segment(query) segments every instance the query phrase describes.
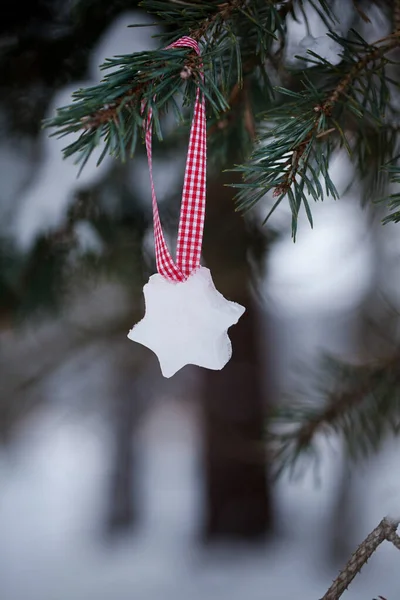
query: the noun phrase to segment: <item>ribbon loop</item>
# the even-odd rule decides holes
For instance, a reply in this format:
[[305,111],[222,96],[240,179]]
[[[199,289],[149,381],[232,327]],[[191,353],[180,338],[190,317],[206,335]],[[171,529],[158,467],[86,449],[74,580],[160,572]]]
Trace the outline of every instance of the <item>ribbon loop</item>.
[[[168,249],[161,226],[153,178],[152,161],[152,113],[149,111],[145,132],[146,149],[147,153],[151,187],[156,260],[158,272],[168,280],[179,282],[187,279],[193,271],[200,267],[200,262],[205,215],[206,187],[206,127],[205,104],[204,95],[200,100],[200,89],[198,86],[196,94],[194,113],[191,127],[183,187],[175,263]],[[166,48],[185,47],[191,47],[200,57],[200,50],[198,44],[194,39],[184,36]],[[202,72],[200,77],[204,78]]]

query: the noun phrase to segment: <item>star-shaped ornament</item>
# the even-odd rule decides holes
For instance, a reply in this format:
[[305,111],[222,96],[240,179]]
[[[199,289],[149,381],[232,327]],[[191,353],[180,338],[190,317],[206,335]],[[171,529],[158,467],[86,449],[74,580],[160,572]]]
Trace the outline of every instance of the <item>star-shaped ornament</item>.
[[200,266],[186,281],[177,283],[169,281],[159,274],[152,275],[144,288],[145,305],[146,309],[144,318],[129,331],[128,338],[149,348],[157,355],[163,376],[169,378],[184,366],[190,364],[214,370],[221,370],[231,357],[232,347],[227,331],[232,325],[236,324],[245,310],[243,306],[225,299],[215,288],[209,269]]

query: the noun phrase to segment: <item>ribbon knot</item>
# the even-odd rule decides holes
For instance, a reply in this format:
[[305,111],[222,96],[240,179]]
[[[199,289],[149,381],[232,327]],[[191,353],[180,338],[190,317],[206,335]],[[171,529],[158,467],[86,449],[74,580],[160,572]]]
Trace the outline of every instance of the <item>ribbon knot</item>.
[[[178,282],[185,281],[200,265],[205,213],[206,189],[206,123],[204,94],[200,100],[200,88],[197,87],[193,119],[191,127],[183,187],[176,253],[176,258],[174,262],[165,240],[160,220],[153,178],[152,161],[152,114],[149,110],[145,132],[145,138],[151,186],[156,263],[158,272],[168,280]],[[200,57],[200,50],[198,44],[194,39],[184,36],[166,48],[191,47]],[[203,72],[200,77],[204,78]]]

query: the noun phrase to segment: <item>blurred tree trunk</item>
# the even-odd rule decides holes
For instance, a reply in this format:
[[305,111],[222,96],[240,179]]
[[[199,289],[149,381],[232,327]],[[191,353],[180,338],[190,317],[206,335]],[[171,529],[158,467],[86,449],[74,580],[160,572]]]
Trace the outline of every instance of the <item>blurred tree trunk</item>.
[[[231,538],[254,539],[261,538],[272,528],[272,508],[271,489],[267,476],[267,461],[263,446],[263,434],[266,424],[267,411],[271,401],[270,392],[263,389],[262,376],[267,366],[268,357],[262,355],[257,339],[260,325],[253,297],[250,291],[251,269],[248,260],[249,251],[254,238],[248,230],[245,219],[234,211],[233,199],[234,189],[223,186],[225,180],[222,176],[208,187],[207,217],[204,242],[204,256],[206,264],[211,270],[217,289],[227,298],[238,302],[246,307],[246,311],[240,320],[229,332],[233,348],[232,358],[222,371],[204,370],[201,401],[203,412],[206,501],[204,531],[205,539]],[[229,177],[232,182],[232,172]]]
[[110,473],[109,492],[109,498],[106,519],[106,536],[113,537],[123,533],[134,524],[136,515],[133,493],[135,488],[133,479],[135,472],[134,466],[133,437],[135,418],[135,395],[130,388],[132,376],[129,381],[121,374],[117,392],[113,398],[111,420],[110,424],[112,435],[112,464]]
[[[136,449],[136,438],[135,434],[143,414],[148,408],[148,398],[144,397],[142,379],[138,376],[133,378],[131,373],[138,372],[146,366],[147,355],[139,345],[127,352],[126,344],[120,342],[122,338],[122,332],[118,332],[118,341],[114,346],[113,351],[114,359],[113,392],[110,396],[110,403],[107,409],[109,413],[109,424],[111,436],[111,450],[105,523],[105,534],[107,538],[117,538],[135,525],[137,520]],[[128,323],[123,331],[129,329]]]
[[[385,243],[387,234],[382,227],[382,219],[385,215],[380,204],[373,207],[365,207],[369,212],[369,232],[371,236],[368,242],[374,249],[374,269],[373,278],[369,292],[358,307],[357,311],[353,311],[355,321],[354,334],[354,339],[350,340],[358,359],[361,363],[384,358],[392,351],[398,317],[397,312],[390,309],[382,299],[382,289],[385,290],[385,284],[396,276],[388,264]],[[343,458],[337,493],[332,513],[331,526],[331,535],[328,539],[330,543],[328,554],[335,566],[341,566],[354,549],[357,542],[357,513],[363,509],[363,492],[354,476],[354,465],[345,454]],[[371,164],[371,172],[376,172],[379,166]],[[368,190],[364,189],[361,193],[361,197],[368,195]],[[382,197],[387,190],[379,190]],[[364,466],[368,465],[368,459],[364,459]],[[373,141],[369,144],[374,147]],[[352,201],[358,201],[357,197]]]

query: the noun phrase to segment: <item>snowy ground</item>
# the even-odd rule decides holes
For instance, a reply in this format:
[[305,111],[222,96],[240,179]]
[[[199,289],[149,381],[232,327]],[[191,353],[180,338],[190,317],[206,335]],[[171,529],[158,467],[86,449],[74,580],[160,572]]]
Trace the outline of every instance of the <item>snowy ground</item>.
[[[89,413],[82,417],[81,411],[58,402],[39,410],[24,426],[8,451],[0,454],[0,575],[2,600],[168,600],[203,600],[210,598],[237,600],[266,600],[318,599],[324,594],[337,569],[328,561],[331,512],[340,453],[326,451],[322,467],[322,483],[317,487],[310,472],[297,483],[280,482],[277,491],[279,537],[271,546],[259,549],[222,547],[211,551],[202,550],[196,542],[197,525],[200,514],[199,448],[195,413],[178,399],[165,397],[160,400],[142,424],[139,433],[139,487],[141,491],[139,528],[116,545],[105,546],[98,533],[107,474],[109,439],[104,420]],[[398,472],[398,448],[393,446],[358,476],[355,535],[358,541],[376,525],[383,515],[400,507],[400,485],[394,478]],[[356,600],[370,600],[379,594],[390,600],[400,597],[399,552],[386,543],[376,554],[344,597]]]

